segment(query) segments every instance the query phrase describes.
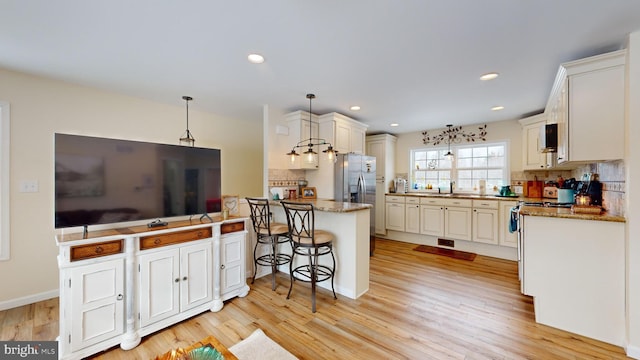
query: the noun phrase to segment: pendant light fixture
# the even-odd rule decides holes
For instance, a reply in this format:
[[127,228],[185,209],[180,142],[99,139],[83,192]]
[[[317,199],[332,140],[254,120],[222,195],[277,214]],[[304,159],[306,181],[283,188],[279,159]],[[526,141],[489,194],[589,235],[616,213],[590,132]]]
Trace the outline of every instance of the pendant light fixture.
[[195,143],[195,139],[192,135],[189,129],[189,107],[188,105],[189,101],[193,100],[193,98],[189,96],[182,96],[182,99],[185,100],[186,104],[186,130],[184,136],[180,138],[180,145],[190,146],[193,147]]
[[447,132],[447,139],[446,141],[448,145],[448,150],[446,154],[445,153],[444,158],[450,161],[454,161],[454,155],[451,151],[452,133],[452,124],[448,124],[446,132]]
[[312,101],[316,96],[313,94],[307,94],[306,97],[309,101],[309,138],[298,142],[287,155],[290,156],[290,160],[292,164],[296,162],[296,157],[300,155],[296,151],[297,148],[307,147],[307,150],[303,152],[304,157],[303,160],[305,163],[310,165],[316,163],[317,152],[313,150],[315,145],[319,147],[327,144],[327,149],[321,151],[327,155],[327,160],[334,163],[337,159],[337,150],[334,150],[332,144],[321,138],[313,138],[312,133]]

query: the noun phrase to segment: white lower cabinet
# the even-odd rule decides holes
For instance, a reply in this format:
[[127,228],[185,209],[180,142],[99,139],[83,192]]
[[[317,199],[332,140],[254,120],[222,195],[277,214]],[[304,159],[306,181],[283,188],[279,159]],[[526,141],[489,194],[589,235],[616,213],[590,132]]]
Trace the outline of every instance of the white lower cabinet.
[[170,317],[212,300],[211,243],[207,242],[188,246],[144,254],[139,257],[140,315],[140,326],[144,327],[156,322]]
[[499,203],[499,245],[504,246],[510,247],[517,248],[517,232],[510,233],[509,228],[511,218],[511,209],[517,205],[517,201],[504,201],[500,200]]
[[63,275],[65,287],[62,292],[62,300],[69,303],[60,302],[60,307],[66,309],[65,316],[60,321],[66,321],[72,326],[62,333],[60,341],[66,341],[70,346],[70,351],[77,351],[87,347],[122,335],[124,331],[124,259],[118,258],[66,269]]
[[439,199],[429,198],[422,198],[420,201],[420,234],[429,235],[437,237],[444,237],[445,221],[444,203],[442,203]]
[[[191,222],[174,222],[161,229],[149,229],[140,226],[138,232],[126,229],[127,236],[114,235],[94,236],[83,237],[82,233],[61,234],[57,236],[60,288],[59,359],[82,359],[117,345],[124,350],[131,350],[140,343],[141,337],[206,311],[219,311],[223,306],[223,301],[235,296],[247,296],[249,288],[246,284],[246,239],[245,218],[239,218],[225,222],[203,222],[195,225]],[[119,228],[107,233],[120,233]]]
[[472,232],[473,236],[472,241],[479,242],[490,244],[499,244],[499,205],[498,201],[492,200],[473,200],[473,205]]
[[386,209],[386,229],[390,230],[401,231],[405,231],[405,201],[403,196],[387,196],[385,205]]
[[470,241],[472,238],[472,201],[464,199],[444,199],[445,211],[445,228],[444,237],[450,239],[457,239]]
[[418,198],[407,198],[405,206],[405,232],[414,233],[420,233],[420,207]]
[[236,234],[223,235],[221,239],[221,263],[220,267],[221,281],[221,297],[223,301],[235,296],[234,292],[246,285],[245,277],[244,254],[244,233]]

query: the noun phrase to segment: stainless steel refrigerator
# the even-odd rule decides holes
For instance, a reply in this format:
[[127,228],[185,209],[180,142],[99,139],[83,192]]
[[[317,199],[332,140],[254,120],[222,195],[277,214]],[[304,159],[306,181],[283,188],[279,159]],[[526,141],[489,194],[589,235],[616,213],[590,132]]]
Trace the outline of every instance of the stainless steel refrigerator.
[[335,166],[334,195],[334,200],[337,201],[357,203],[366,203],[374,206],[370,211],[370,254],[372,257],[375,249],[375,222],[376,178],[376,157],[350,153],[348,154],[339,154]]

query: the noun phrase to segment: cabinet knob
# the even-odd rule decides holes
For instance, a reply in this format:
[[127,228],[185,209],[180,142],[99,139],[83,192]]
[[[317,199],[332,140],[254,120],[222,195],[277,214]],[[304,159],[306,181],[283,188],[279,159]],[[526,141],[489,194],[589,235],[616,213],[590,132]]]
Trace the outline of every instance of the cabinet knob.
[[101,254],[104,251],[102,247],[101,246],[97,246],[95,250],[96,255],[97,254]]
[[123,300],[123,294],[118,294],[117,296],[117,300],[119,301]]
[[197,233],[198,238],[202,238],[203,237],[203,233],[201,231]]
[[188,280],[187,279],[187,277],[185,276],[181,279],[184,281]]
[[154,242],[155,245],[159,245],[161,243],[161,239],[160,238],[156,238],[154,241]]
[[225,266],[223,263],[221,266],[221,269],[224,269],[225,267]]
[[181,280],[178,278],[177,278],[173,281],[177,283]]

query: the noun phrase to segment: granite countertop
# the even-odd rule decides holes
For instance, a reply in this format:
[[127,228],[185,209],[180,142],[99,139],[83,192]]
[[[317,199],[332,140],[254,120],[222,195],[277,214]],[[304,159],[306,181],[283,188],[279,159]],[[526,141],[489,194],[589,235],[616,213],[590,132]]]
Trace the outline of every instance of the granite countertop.
[[[332,212],[349,212],[356,211],[373,208],[373,205],[369,204],[359,203],[337,202],[332,200],[314,199],[298,199],[294,200],[284,200],[288,201],[300,203],[310,203],[314,205],[315,210],[319,211]],[[280,201],[282,200],[270,200],[269,202],[271,206],[281,206]]]
[[[614,214],[604,211],[600,214],[592,214],[574,213],[568,208],[541,207],[535,206],[522,206],[520,212],[522,215],[537,216],[554,217],[574,219],[620,222],[626,222],[625,217],[618,214]],[[493,195],[463,194],[465,193],[444,194],[432,193],[407,193],[403,194],[393,193],[386,193],[386,195],[398,196],[417,197],[468,199],[497,200],[506,200],[530,202],[545,202],[554,203],[558,200],[554,198],[531,198],[522,196],[516,197],[505,197]]]
[[[491,195],[483,195],[467,193],[455,193],[451,194],[447,193],[443,194],[435,193],[421,193],[412,192],[403,194],[397,193],[386,193],[385,195],[395,196],[416,197],[448,198],[465,199],[480,199],[484,200],[488,199],[493,200],[509,200],[518,201],[516,200],[530,201],[530,198],[520,197],[503,196]],[[540,198],[535,201],[542,201]],[[556,200],[554,199],[543,199],[546,200]]]
[[593,214],[573,213],[571,209],[567,208],[538,207],[536,206],[522,206],[520,209],[520,214],[524,215],[533,216],[554,217],[571,219],[592,220],[601,221],[622,222],[626,222],[625,216],[610,214],[606,211],[600,214]]

